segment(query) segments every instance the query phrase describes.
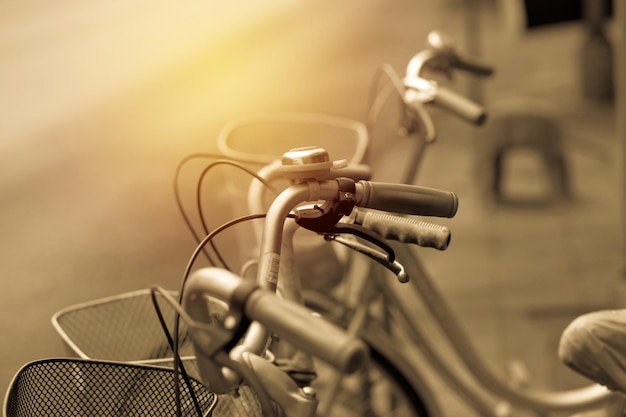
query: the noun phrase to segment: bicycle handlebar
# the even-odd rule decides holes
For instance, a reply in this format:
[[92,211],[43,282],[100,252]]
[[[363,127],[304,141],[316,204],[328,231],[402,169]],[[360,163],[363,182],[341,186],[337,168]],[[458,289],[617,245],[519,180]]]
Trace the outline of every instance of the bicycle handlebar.
[[433,103],[442,107],[452,112],[470,122],[477,125],[481,125],[485,122],[487,115],[486,111],[483,106],[460,94],[450,89],[439,86],[434,96]]
[[485,122],[487,114],[483,106],[468,98],[447,88],[441,86],[436,82],[417,77],[407,77],[404,81],[405,86],[409,88],[405,96],[405,103],[412,105],[414,100],[424,103],[432,103],[452,112],[466,120],[477,125],[481,125]]
[[397,216],[387,213],[358,210],[356,214],[355,223],[360,225],[379,234],[384,238],[395,240],[404,243],[411,243],[423,247],[429,247],[444,251],[448,246],[450,242],[451,236],[450,230],[446,227],[439,225],[405,217]]
[[189,278],[183,304],[192,318],[207,323],[207,296],[219,299],[229,304],[232,308],[238,308],[251,321],[256,321],[302,350],[330,364],[343,372],[351,373],[358,369],[368,357],[368,351],[364,343],[358,339],[347,335],[343,329],[320,317],[313,315],[311,311],[297,303],[279,298],[276,294],[268,290],[264,290],[255,285],[251,285],[235,274],[220,268],[208,267],[196,271]]
[[416,108],[417,102],[436,104],[477,125],[483,124],[486,119],[486,111],[481,105],[451,90],[439,86],[436,82],[425,79],[422,74],[424,68],[429,68],[437,72],[442,73],[450,78],[453,70],[461,70],[476,76],[484,77],[491,76],[494,71],[492,67],[461,55],[457,53],[454,43],[448,35],[439,31],[431,31],[427,38],[429,47],[413,56],[407,65],[404,84],[408,89],[405,93],[404,100],[407,105]]
[[313,315],[311,311],[296,303],[278,299],[275,294],[267,290],[258,290],[251,294],[245,307],[245,312],[248,317],[265,325],[270,331],[274,332],[304,351],[332,365],[342,372],[351,373],[357,370],[364,363],[369,353],[364,343],[358,339],[347,335],[344,329],[338,327],[323,318]]
[[[257,281],[262,287],[275,290],[278,277],[278,269],[284,224],[285,219],[295,207],[305,202],[312,202],[322,200],[332,201],[338,198],[352,200],[357,207],[369,208],[403,214],[444,217],[453,217],[456,213],[458,206],[458,198],[454,193],[446,191],[412,185],[391,183],[373,182],[362,180],[357,182],[347,179],[320,181],[314,180],[297,183],[284,190],[274,201],[268,210],[260,247],[259,265],[257,273]],[[261,348],[257,343],[255,349]]]
[[415,55],[407,65],[407,76],[419,76],[423,67],[428,66],[432,67],[436,70],[442,71],[448,73],[450,69],[456,69],[468,72],[476,76],[491,76],[494,72],[493,67],[477,61],[472,58],[464,56],[458,53],[454,40],[447,33],[440,31],[431,31],[427,37],[427,42],[428,48]]
[[443,217],[452,218],[456,213],[458,206],[458,199],[455,193],[447,191],[413,185],[365,181],[360,181],[356,184],[357,196],[357,206],[402,214]]
[[466,57],[461,57],[457,55],[452,59],[450,60],[450,64],[453,68],[471,73],[472,75],[484,77],[492,76],[494,72],[493,67],[473,60]]
[[[276,296],[280,262],[280,258],[285,220],[293,209],[306,202],[332,201],[352,207],[356,206],[406,214],[446,217],[454,217],[458,206],[458,199],[454,193],[415,185],[375,182],[343,178],[328,180],[310,178],[301,180],[282,191],[274,200],[268,209],[260,243],[256,283],[259,287],[243,286],[241,278],[223,269],[207,268],[198,271],[190,277],[185,295],[185,307],[193,319],[208,324],[212,323],[208,308],[207,295],[220,299],[239,308],[251,322],[240,345],[229,351],[235,357],[246,352],[261,354],[266,348],[270,333],[275,333],[303,351],[331,364],[343,372],[351,372],[360,367],[367,355],[367,349],[362,342],[347,335],[344,330],[312,314],[309,310],[296,302],[282,299]],[[203,379],[210,380],[216,368],[212,356],[215,351],[227,349],[230,330],[223,327],[221,340],[194,340],[195,350],[202,352],[204,342],[203,364],[201,372]],[[408,241],[412,239],[411,235],[423,231],[414,225],[406,224],[412,229],[409,233],[393,232],[388,223],[382,222],[382,227],[399,238]],[[446,238],[438,237],[433,239],[440,247],[447,243]],[[328,173],[319,173],[315,163],[311,172],[325,177]],[[321,156],[325,151],[316,148],[309,151]],[[304,166],[298,173],[306,175],[307,170]],[[357,169],[357,177],[365,173]],[[300,147],[299,152],[307,151]]]

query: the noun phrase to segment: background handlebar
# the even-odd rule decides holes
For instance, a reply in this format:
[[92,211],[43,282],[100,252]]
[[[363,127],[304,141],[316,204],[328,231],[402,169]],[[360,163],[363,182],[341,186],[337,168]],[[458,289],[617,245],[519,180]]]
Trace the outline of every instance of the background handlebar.
[[477,62],[464,57],[463,58],[456,56],[449,62],[453,68],[461,70],[472,73],[472,75],[480,76],[484,76],[484,77],[493,75],[494,71],[493,67],[482,63]]
[[458,115],[468,121],[477,125],[481,125],[485,122],[487,115],[485,108],[481,105],[451,90],[444,87],[438,87],[433,98],[433,103],[445,108]]
[[478,125],[482,124],[486,119],[487,113],[483,106],[468,98],[447,88],[441,86],[436,82],[417,77],[408,77],[404,79],[404,84],[408,88],[404,98],[404,102],[409,105],[415,100],[425,103],[432,103],[444,108],[454,113],[468,121]]
[[360,181],[356,184],[357,200],[357,206],[402,214],[443,217],[450,218],[454,217],[458,208],[458,199],[455,193],[447,191],[413,185],[364,181]]

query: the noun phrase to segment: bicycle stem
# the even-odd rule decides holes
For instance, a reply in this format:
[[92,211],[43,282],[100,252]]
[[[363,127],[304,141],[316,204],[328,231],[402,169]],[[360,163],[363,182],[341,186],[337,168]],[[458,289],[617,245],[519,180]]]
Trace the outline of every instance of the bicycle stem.
[[306,201],[330,200],[336,197],[339,188],[335,181],[319,181],[313,180],[295,184],[286,189],[274,200],[267,213],[265,226],[261,239],[261,244],[259,258],[259,266],[257,276],[257,283],[263,288],[276,291],[278,276],[282,238],[285,220],[291,211],[298,205]]
[[[337,183],[333,181],[324,181],[320,182],[313,180],[298,183],[289,187],[278,196],[271,205],[268,211],[261,239],[259,262],[256,281],[261,288],[276,292],[277,288],[282,242],[285,220],[289,214],[295,207],[303,202],[327,199],[332,199],[336,196],[338,189]],[[260,323],[252,322],[240,346],[236,347],[236,351],[245,351],[260,354],[264,351],[269,340],[270,334]],[[281,279],[290,279],[291,275],[287,274]]]

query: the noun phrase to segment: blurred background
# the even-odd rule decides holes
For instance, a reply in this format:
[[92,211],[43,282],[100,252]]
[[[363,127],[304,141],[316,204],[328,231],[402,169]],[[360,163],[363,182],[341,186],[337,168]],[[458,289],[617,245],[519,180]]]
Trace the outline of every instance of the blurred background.
[[[561,127],[572,200],[537,206],[494,203],[484,178],[490,163],[484,159],[485,138],[494,136],[489,125],[478,129],[442,111],[432,111],[440,136],[425,160],[418,183],[457,192],[461,202],[458,217],[445,222],[453,231],[453,244],[445,253],[424,252],[427,264],[469,332],[496,369],[504,369],[513,361],[523,361],[535,385],[557,388],[583,385],[584,381],[557,363],[556,344],[564,325],[581,312],[624,305],[623,178],[623,111],[614,66],[618,65],[622,28],[610,7],[598,16],[581,5],[569,15],[549,12],[571,10],[563,5],[531,14],[534,2],[483,0],[315,0],[236,0],[228,2],[96,1],[61,0],[54,2],[0,1],[0,261],[2,289],[0,293],[0,390],[4,391],[15,372],[27,361],[65,354],[61,342],[49,323],[52,314],[65,306],[156,284],[176,289],[195,244],[176,207],[172,184],[177,163],[190,153],[216,151],[216,136],[227,122],[239,116],[259,112],[314,112],[365,121],[372,78],[384,62],[401,74],[412,56],[424,48],[428,32],[441,29],[456,39],[459,50],[496,67],[495,77],[478,82],[459,73],[448,86],[481,102],[495,115],[514,99],[537,100],[551,108],[550,118]],[[380,177],[395,178],[404,161],[406,141],[396,135],[397,113],[388,112],[375,130]],[[521,193],[541,193],[548,179],[530,155],[512,163],[511,187]],[[218,200],[220,189],[210,189]]]

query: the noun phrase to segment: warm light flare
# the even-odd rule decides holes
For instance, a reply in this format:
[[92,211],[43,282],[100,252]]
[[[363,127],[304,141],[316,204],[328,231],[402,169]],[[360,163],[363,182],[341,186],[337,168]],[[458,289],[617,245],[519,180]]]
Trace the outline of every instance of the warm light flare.
[[[243,60],[250,52],[249,39],[241,39],[241,35],[263,22],[274,18],[292,7],[289,1],[275,0],[270,2],[245,0],[225,3],[217,2],[198,2],[184,4],[161,1],[126,2],[122,1],[88,2],[67,1],[53,4],[41,3],[36,8],[31,4],[5,3],[0,14],[1,89],[0,112],[3,116],[2,135],[7,138],[31,135],[50,126],[76,116],[112,98],[123,101],[132,100],[132,93],[139,88],[158,88],[162,80],[181,70],[186,65],[195,63],[207,56],[211,56],[210,65],[202,70],[196,69],[196,75],[212,79],[217,83],[232,67],[233,59]],[[192,78],[186,81],[192,83],[202,80]],[[239,37],[239,42],[230,40]]]

